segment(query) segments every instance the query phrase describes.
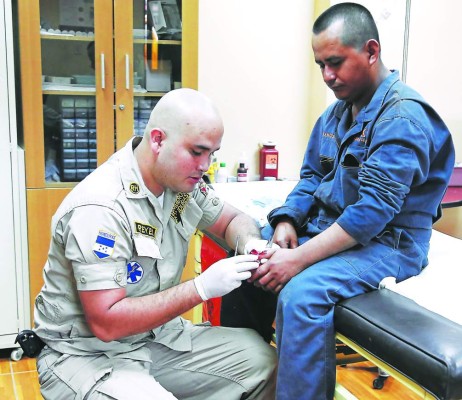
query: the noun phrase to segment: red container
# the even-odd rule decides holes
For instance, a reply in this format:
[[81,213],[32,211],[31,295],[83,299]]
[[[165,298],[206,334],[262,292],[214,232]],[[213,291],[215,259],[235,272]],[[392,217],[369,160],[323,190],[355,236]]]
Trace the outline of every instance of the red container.
[[454,167],[454,169],[451,177],[449,182],[449,186],[462,186],[462,166],[460,167]]
[[278,178],[278,160],[279,156],[278,151],[275,147],[277,143],[268,141],[262,144],[262,148],[260,150],[260,180],[264,180],[265,178],[272,177],[276,179]]

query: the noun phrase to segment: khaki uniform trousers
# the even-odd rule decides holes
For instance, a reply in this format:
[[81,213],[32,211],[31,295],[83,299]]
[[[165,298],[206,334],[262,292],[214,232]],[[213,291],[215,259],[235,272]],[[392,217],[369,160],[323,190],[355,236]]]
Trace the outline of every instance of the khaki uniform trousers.
[[192,330],[192,351],[180,352],[158,343],[149,343],[145,345],[150,349],[152,363],[125,358],[123,354],[110,358],[104,354],[87,356],[78,356],[59,353],[47,347],[43,349],[37,360],[37,368],[43,397],[50,400],[71,399],[112,400],[146,400],[150,399],[163,400],[179,399],[202,400],[215,400],[254,399],[269,400],[274,398],[277,360],[275,349],[269,345],[254,331],[249,329],[202,326],[195,326]]

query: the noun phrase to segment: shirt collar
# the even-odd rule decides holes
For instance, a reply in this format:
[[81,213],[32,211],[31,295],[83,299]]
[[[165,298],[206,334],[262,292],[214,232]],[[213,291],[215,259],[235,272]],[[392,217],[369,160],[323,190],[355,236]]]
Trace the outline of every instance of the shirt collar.
[[399,81],[399,72],[395,70],[392,70],[390,75],[388,75],[382,83],[378,87],[369,103],[359,112],[356,118],[357,122],[361,123],[370,121],[374,118],[384,103],[385,99],[391,88],[395,83]]
[[137,161],[134,155],[134,149],[138,146],[141,141],[142,137],[131,138],[120,152],[119,163],[122,182],[127,198],[144,198],[154,195],[145,187]]

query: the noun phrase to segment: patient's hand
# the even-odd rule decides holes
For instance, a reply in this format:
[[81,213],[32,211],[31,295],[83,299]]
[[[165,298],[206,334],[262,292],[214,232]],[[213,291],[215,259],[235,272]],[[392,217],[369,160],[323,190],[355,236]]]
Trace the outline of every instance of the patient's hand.
[[291,222],[286,221],[282,221],[277,224],[273,236],[273,243],[277,244],[282,248],[294,248],[298,246],[298,237],[295,228]]
[[248,280],[249,282],[253,282],[255,286],[262,287],[262,289],[275,293],[279,293],[288,281],[294,276],[303,270],[303,266],[298,264],[299,263],[293,249],[285,249],[281,248],[272,252],[272,253],[265,255],[265,259],[263,259],[259,267],[253,271],[251,276]]

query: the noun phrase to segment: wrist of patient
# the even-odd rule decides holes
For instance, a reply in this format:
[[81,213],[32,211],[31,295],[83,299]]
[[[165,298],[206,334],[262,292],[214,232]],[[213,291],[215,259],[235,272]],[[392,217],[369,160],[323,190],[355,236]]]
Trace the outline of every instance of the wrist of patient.
[[296,225],[294,219],[288,216],[281,216],[279,217],[275,217],[271,222],[271,226],[275,229],[279,223],[288,223],[294,227],[296,227]]

